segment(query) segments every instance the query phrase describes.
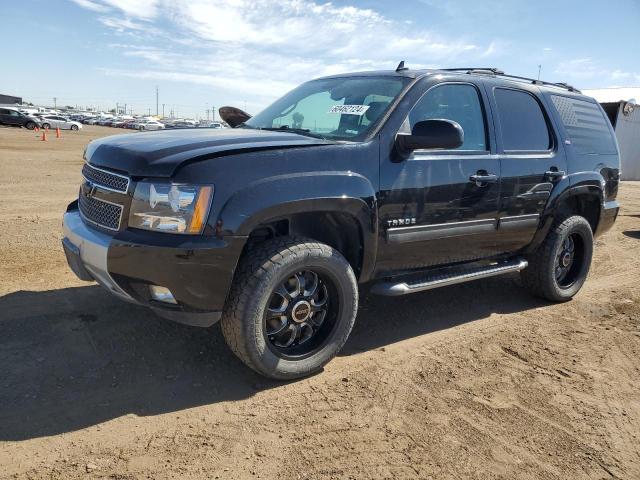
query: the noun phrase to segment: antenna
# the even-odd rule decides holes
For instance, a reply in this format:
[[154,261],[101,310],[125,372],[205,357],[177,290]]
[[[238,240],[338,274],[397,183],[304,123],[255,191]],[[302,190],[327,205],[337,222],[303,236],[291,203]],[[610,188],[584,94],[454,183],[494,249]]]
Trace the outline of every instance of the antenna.
[[405,62],[403,59],[398,65],[395,71],[398,72],[406,70],[408,70],[407,66],[406,68],[405,66]]

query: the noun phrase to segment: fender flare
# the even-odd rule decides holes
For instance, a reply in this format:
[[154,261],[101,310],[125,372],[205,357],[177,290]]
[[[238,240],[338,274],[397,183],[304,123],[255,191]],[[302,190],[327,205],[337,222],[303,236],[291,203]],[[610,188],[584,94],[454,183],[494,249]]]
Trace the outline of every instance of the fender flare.
[[223,206],[217,219],[216,228],[222,235],[248,236],[260,224],[299,213],[318,212],[334,212],[350,215],[358,224],[362,238],[362,266],[359,278],[362,282],[368,279],[375,266],[378,238],[378,226],[377,203],[375,189],[367,178],[359,174],[347,171],[327,171],[287,174],[261,179],[234,193]]
[[540,225],[532,241],[526,249],[526,253],[531,253],[537,249],[547,236],[557,216],[560,206],[569,198],[574,196],[583,195],[591,196],[598,200],[601,212],[603,210],[605,199],[604,189],[605,181],[601,174],[597,172],[589,171],[591,172],[579,172],[565,177],[554,187],[541,216]]

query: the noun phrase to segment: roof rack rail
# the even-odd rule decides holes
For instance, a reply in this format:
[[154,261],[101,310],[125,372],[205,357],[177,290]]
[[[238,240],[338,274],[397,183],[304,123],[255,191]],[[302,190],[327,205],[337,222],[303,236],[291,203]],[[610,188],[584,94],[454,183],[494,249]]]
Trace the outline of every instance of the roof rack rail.
[[439,70],[448,71],[467,71],[467,73],[490,73],[496,75],[500,75],[505,73],[501,70],[493,67],[460,67],[456,68],[445,68]]
[[565,89],[572,92],[582,93],[578,89],[564,82],[552,83],[554,82],[548,82],[537,79],[507,74],[498,68],[490,67],[460,67],[458,68],[444,68],[439,70],[446,71],[464,71],[469,74],[489,74],[504,77],[511,79],[526,81],[536,85],[542,85],[553,86]]

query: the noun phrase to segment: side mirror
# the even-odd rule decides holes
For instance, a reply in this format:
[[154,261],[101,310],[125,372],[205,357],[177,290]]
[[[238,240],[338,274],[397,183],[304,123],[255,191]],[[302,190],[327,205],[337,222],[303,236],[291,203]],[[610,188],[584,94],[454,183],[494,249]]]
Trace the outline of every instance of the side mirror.
[[417,122],[414,126],[410,134],[399,133],[396,138],[396,144],[401,155],[409,155],[413,150],[428,149],[454,149],[459,147],[463,144],[464,138],[464,133],[462,127],[454,121],[442,119],[433,119]]

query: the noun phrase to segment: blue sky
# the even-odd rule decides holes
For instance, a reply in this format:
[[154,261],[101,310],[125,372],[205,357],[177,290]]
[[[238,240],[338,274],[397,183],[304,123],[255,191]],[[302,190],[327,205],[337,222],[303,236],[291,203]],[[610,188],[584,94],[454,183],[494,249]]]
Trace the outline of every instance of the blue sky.
[[0,0],[2,25],[0,93],[19,95],[32,102],[51,104],[56,96],[58,104],[98,106],[105,110],[125,103],[139,113],[155,112],[155,85],[160,89],[160,104],[182,116],[205,116],[205,109],[233,104],[254,113],[302,81],[332,73],[395,67],[403,58],[409,67],[495,66],[515,75],[535,76],[540,63],[544,80],[569,82],[579,88],[619,86],[640,86],[640,61],[636,56],[640,40],[640,0],[579,1],[515,0],[337,0],[330,3],[305,0],[67,0],[19,2]]

